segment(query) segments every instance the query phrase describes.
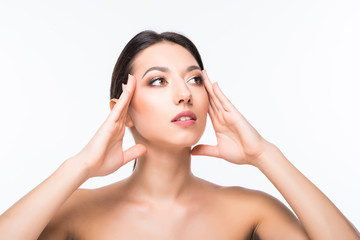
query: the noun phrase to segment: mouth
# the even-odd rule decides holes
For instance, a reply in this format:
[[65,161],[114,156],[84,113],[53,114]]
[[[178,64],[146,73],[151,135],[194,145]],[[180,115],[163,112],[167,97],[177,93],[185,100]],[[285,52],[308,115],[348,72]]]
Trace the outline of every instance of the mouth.
[[197,119],[195,114],[191,111],[187,110],[189,111],[183,111],[176,115],[171,121],[172,122],[180,126],[189,126],[194,124],[196,120]]

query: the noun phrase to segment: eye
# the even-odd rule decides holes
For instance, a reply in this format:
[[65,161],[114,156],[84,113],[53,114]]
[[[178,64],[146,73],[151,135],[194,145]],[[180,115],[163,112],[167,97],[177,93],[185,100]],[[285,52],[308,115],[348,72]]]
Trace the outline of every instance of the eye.
[[198,85],[203,85],[203,80],[201,76],[196,76],[192,78],[187,82],[192,83]]
[[161,77],[158,77],[151,79],[148,84],[148,85],[155,86],[162,86],[166,84],[167,83],[165,79]]

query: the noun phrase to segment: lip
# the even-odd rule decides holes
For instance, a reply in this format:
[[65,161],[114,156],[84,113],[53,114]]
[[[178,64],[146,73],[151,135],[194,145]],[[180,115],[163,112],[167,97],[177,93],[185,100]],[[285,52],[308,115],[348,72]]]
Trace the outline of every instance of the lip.
[[[180,126],[189,126],[194,124],[197,118],[195,114],[191,111],[187,110],[188,111],[183,111],[176,115],[171,121],[172,122]],[[192,118],[190,120],[178,121],[176,120],[182,117],[188,117]]]

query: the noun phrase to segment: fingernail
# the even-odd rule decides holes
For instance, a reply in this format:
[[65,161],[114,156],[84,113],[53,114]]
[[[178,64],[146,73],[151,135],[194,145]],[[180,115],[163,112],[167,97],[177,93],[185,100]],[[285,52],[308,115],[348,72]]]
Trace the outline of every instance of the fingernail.
[[128,74],[128,77],[126,85],[125,83],[122,83],[122,90],[124,91],[126,88],[128,82],[132,76],[131,74]]

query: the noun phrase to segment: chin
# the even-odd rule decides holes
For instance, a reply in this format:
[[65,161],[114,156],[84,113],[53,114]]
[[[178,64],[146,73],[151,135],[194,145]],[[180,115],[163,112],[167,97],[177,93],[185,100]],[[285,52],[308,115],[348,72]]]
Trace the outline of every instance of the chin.
[[202,135],[202,133],[200,134],[192,134],[189,136],[190,134],[185,134],[181,136],[171,136],[171,143],[169,142],[170,144],[175,146],[176,147],[182,147],[180,148],[187,147],[191,147],[198,143]]
[[203,134],[196,134],[198,135],[192,134],[184,134],[178,135],[180,134],[174,135],[169,135],[160,138],[156,137],[152,138],[148,138],[147,141],[153,144],[158,145],[164,148],[169,149],[177,149],[190,148],[196,144],[200,139],[202,135]]

